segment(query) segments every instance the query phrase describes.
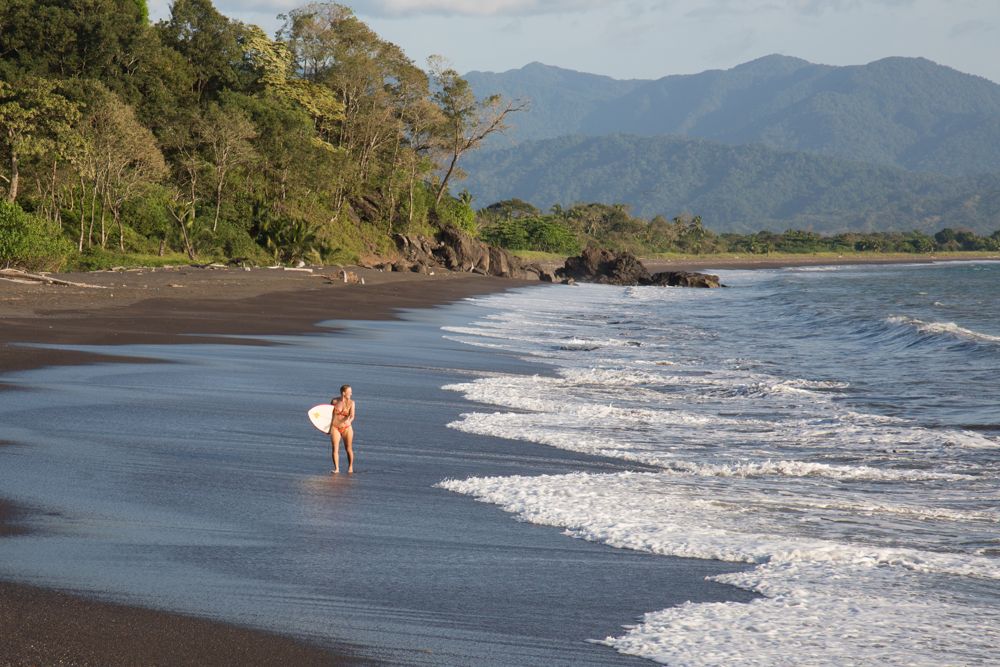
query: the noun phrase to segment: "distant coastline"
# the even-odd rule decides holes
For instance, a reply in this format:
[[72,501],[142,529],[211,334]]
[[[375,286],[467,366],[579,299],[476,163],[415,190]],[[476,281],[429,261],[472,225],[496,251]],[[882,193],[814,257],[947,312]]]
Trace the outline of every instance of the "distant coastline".
[[832,253],[808,254],[792,254],[776,253],[769,255],[755,256],[730,254],[726,253],[712,256],[680,256],[676,258],[651,257],[642,259],[650,268],[668,267],[675,270],[710,269],[728,269],[732,270],[755,269],[772,269],[813,266],[837,266],[893,264],[929,264],[945,262],[1000,261],[1000,252],[946,252],[929,254],[881,253],[836,254]]
[[[716,269],[739,270],[774,269],[809,266],[836,266],[892,264],[929,264],[947,262],[1000,261],[1000,252],[963,251],[959,252],[920,253],[774,253],[759,255],[724,253],[705,255],[664,255],[642,256],[641,261],[652,271]],[[548,268],[562,266],[566,258],[558,254],[531,252],[517,252],[519,256]]]

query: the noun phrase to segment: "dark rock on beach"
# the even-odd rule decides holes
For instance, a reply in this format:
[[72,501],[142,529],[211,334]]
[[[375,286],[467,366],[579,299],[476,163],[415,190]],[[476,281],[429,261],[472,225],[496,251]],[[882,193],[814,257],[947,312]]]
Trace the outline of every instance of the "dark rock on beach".
[[571,278],[577,281],[621,285],[637,285],[648,284],[651,279],[649,272],[635,256],[628,252],[618,254],[606,249],[588,247],[578,256],[568,258],[562,268],[557,270],[556,275],[563,279]]
[[694,287],[704,287],[708,288],[721,286],[718,276],[714,275],[679,271],[675,272],[662,272],[652,275],[637,257],[627,251],[619,253],[594,247],[588,247],[579,256],[568,258],[563,268],[556,270],[556,276],[564,281],[569,280],[627,286],[644,286],[648,285]]
[[679,271],[651,274],[638,258],[628,252],[617,253],[611,250],[589,247],[578,256],[567,259],[564,266],[553,272],[523,260],[505,249],[487,244],[474,238],[455,227],[446,227],[433,238],[396,234],[394,238],[401,258],[390,266],[393,271],[427,274],[439,270],[476,273],[481,275],[530,280],[536,279],[542,282],[570,284],[585,282],[618,285],[647,285],[697,287],[720,287],[719,277],[714,275]]
[[536,265],[527,263],[505,249],[483,243],[454,227],[446,227],[433,239],[421,236],[395,235],[396,244],[403,258],[401,262],[418,267],[409,269],[423,273],[437,268],[460,272],[472,272],[484,275],[522,279],[542,279],[543,270]]
[[650,284],[654,285],[665,286],[695,287],[706,288],[717,288],[722,287],[719,276],[712,274],[707,274],[694,272],[676,271],[669,271],[667,272],[660,272],[652,275]]

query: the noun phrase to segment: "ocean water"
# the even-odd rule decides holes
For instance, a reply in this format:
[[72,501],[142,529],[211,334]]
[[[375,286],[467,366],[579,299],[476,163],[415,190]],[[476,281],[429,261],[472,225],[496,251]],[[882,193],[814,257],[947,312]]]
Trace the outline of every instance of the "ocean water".
[[572,537],[641,552],[746,563],[752,567],[712,579],[760,594],[751,602],[707,602],[650,609],[636,624],[595,640],[628,654],[672,665],[999,665],[1000,648],[1000,262],[720,272],[729,290],[596,286],[535,288],[475,299],[481,313],[473,324],[444,327],[450,340],[522,356],[535,362],[538,373],[493,373],[444,387],[476,403],[449,426],[463,433],[489,435],[633,462],[638,469],[449,479],[440,487],[494,504],[530,523],[558,527]]

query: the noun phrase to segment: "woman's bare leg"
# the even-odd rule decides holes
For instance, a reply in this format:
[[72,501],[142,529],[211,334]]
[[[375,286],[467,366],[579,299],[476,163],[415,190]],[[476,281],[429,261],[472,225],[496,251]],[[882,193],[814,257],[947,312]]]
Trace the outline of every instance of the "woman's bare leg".
[[335,428],[331,428],[331,439],[333,467],[333,473],[339,473],[339,449],[341,437],[339,431]]
[[353,473],[353,466],[354,456],[352,448],[353,436],[353,428],[348,428],[347,432],[344,435],[344,439],[348,462],[348,473]]

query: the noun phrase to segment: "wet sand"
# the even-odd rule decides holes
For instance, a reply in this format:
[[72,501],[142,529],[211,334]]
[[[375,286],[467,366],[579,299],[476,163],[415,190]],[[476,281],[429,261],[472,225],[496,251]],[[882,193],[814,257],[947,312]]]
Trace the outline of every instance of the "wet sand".
[[110,665],[228,665],[236,666],[291,665],[360,665],[373,663],[316,647],[288,638],[201,619],[85,599],[65,593],[5,582],[0,587],[0,627],[4,628],[0,642],[0,665],[82,665],[99,667]]
[[[54,365],[90,363],[115,359],[81,352],[18,346],[18,342],[63,345],[208,342],[212,334],[274,335],[318,332],[317,323],[334,315],[339,319],[389,319],[397,309],[424,307],[510,287],[517,283],[464,274],[429,276],[387,274],[355,268],[367,285],[344,285],[332,269],[308,273],[261,269],[252,271],[184,268],[177,269],[62,275],[57,277],[105,287],[97,289],[0,281],[0,374]],[[66,593],[13,583],[0,583],[0,665],[68,664],[85,665],[164,664],[256,665],[261,664],[362,664],[352,647],[343,645],[332,651],[276,635],[181,615],[97,601]],[[10,538],[26,532],[17,520],[31,511],[0,500],[0,537]]]
[[18,520],[24,513],[23,509],[10,503],[0,500],[0,538],[10,536],[24,534],[27,532],[25,528],[18,524]]

